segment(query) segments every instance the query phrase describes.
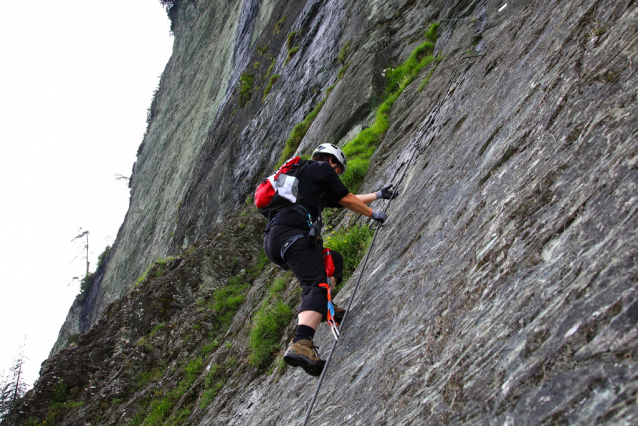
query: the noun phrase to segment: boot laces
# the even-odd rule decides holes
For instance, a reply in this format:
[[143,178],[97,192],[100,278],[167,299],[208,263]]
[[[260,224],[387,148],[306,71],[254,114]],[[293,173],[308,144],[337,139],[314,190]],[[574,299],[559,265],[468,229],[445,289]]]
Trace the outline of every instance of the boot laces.
[[319,347],[313,344],[312,347],[312,349],[314,353],[317,358],[321,359],[321,357],[318,352]]

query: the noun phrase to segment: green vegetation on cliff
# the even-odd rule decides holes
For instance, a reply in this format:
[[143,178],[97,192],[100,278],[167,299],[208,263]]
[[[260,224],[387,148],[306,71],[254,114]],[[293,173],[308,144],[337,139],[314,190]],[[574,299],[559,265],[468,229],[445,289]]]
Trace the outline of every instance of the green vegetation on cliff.
[[[278,277],[273,281],[268,290],[268,294],[262,303],[254,317],[250,335],[249,344],[251,349],[251,353],[249,357],[250,362],[256,367],[260,367],[270,361],[273,353],[279,349],[279,342],[283,328],[288,325],[293,317],[292,307],[282,299],[283,293],[286,287],[286,278],[282,277]],[[297,304],[296,298],[291,303]]]
[[[393,69],[386,70],[386,88],[384,94],[383,101],[377,110],[373,124],[361,132],[344,146],[343,150],[348,159],[348,168],[341,178],[344,183],[353,193],[357,192],[367,173],[369,166],[369,159],[377,148],[378,142],[389,126],[388,115],[394,103],[405,89],[409,86],[424,68],[437,59],[433,55],[439,23],[433,23],[424,34],[425,41],[414,49],[412,53],[404,63]],[[276,167],[280,166],[295,153],[305,135],[319,113],[336,84],[336,83],[328,88],[324,97],[308,116],[300,123],[295,126],[287,140],[284,150]],[[338,59],[343,65],[338,74],[337,82],[341,79],[348,65],[345,61],[350,45],[348,41],[340,52]],[[291,33],[288,39],[288,47],[292,46],[295,34]],[[420,87],[421,91],[429,79],[429,74],[424,84]]]
[[423,69],[435,60],[433,54],[439,23],[434,23],[428,29],[425,34],[426,41],[415,48],[404,63],[393,69],[386,70],[386,78],[387,82],[383,102],[376,112],[375,119],[372,125],[361,132],[344,146],[343,150],[348,159],[348,169],[340,178],[353,194],[357,192],[366,175],[369,168],[369,160],[376,149],[379,140],[389,127],[388,115],[393,105],[406,87],[410,85]]

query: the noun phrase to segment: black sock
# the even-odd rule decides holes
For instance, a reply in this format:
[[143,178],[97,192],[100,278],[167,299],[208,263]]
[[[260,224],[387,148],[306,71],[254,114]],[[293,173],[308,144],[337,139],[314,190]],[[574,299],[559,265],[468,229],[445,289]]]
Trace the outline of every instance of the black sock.
[[308,326],[304,325],[298,325],[295,336],[293,339],[293,343],[294,343],[302,339],[306,339],[311,340],[313,339],[315,333],[314,329]]

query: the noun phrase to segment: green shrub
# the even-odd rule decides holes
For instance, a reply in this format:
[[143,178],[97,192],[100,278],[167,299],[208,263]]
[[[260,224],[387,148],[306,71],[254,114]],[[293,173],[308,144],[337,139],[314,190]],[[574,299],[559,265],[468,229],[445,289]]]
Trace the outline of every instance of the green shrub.
[[[214,399],[219,392],[225,385],[227,380],[225,377],[221,377],[217,374],[220,368],[219,364],[214,364],[209,371],[206,376],[204,381],[205,391],[202,395],[200,402],[200,408],[204,408],[208,406]],[[230,365],[226,365],[226,367],[230,367]]]
[[340,177],[345,186],[353,193],[356,193],[358,187],[365,177],[367,173],[369,166],[369,162],[370,161],[358,158],[354,158],[348,162],[348,168],[346,172]]
[[126,424],[129,426],[140,426],[142,423],[145,417],[145,411],[144,409],[140,409],[140,411],[136,412],[131,421]]
[[52,402],[57,403],[63,403],[66,401],[68,394],[68,389],[62,379],[58,379],[58,382],[53,389]]
[[338,53],[338,58],[339,62],[343,65],[345,65],[346,61],[347,54],[351,43],[351,41],[348,41],[342,48],[339,54]]
[[161,377],[161,370],[157,369],[157,370],[148,371],[144,371],[139,373],[137,379],[137,383],[138,389],[145,387],[150,381],[155,381]]
[[169,256],[169,257],[157,260],[156,263],[160,265],[164,265],[167,263],[172,261],[176,259],[175,257],[171,256]]
[[346,71],[351,63],[350,61],[349,63],[348,63],[341,67],[338,73],[337,80],[341,80],[345,74]]
[[219,364],[214,364],[206,375],[204,383],[206,388],[210,388],[214,383],[214,379],[217,372],[219,368]]
[[149,335],[149,337],[153,337],[153,336],[164,328],[166,324],[164,323],[158,323],[153,329]]
[[266,77],[270,75],[272,71],[276,64],[276,58],[273,58],[273,59],[267,70]]
[[70,344],[75,343],[79,340],[80,334],[76,334],[69,336],[69,338],[67,340],[67,345],[72,345]]
[[203,409],[207,407],[214,399],[225,384],[225,380],[223,380],[213,384],[211,388],[204,391],[200,400],[200,408]]
[[298,46],[293,48],[288,51],[288,55],[285,61],[284,60],[284,65],[285,67],[288,63],[295,55],[300,49],[300,47]]
[[219,342],[216,340],[206,345],[201,348],[201,351],[203,355],[207,355],[214,351],[214,349],[218,347],[219,346]]
[[287,39],[287,50],[289,51],[294,48],[294,43],[297,32],[296,31],[288,34]]
[[403,90],[416,76],[421,70],[433,60],[432,53],[435,45],[429,41],[425,41],[425,42],[413,50],[413,51],[407,60],[398,67],[387,71],[386,76],[387,80],[386,93],[389,95],[394,93],[399,90]]
[[145,271],[136,281],[134,285],[136,287],[142,282],[146,279],[147,275],[151,268],[152,268],[153,264],[150,264]]
[[266,255],[263,249],[260,253],[257,264],[254,269],[254,273],[255,277],[259,275],[259,273],[263,270],[264,266],[270,262]]

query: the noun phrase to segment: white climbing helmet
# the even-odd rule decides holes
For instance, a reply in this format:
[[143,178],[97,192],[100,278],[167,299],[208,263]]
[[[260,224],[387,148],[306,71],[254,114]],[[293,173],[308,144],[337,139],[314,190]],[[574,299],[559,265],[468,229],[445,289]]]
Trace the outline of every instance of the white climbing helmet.
[[311,158],[315,158],[316,155],[328,154],[333,156],[338,164],[342,169],[343,174],[346,170],[347,164],[347,160],[345,155],[341,149],[334,145],[329,143],[325,143],[320,145],[316,148],[312,154]]

